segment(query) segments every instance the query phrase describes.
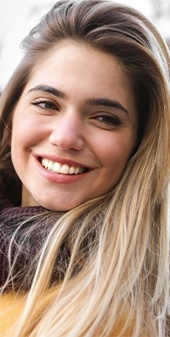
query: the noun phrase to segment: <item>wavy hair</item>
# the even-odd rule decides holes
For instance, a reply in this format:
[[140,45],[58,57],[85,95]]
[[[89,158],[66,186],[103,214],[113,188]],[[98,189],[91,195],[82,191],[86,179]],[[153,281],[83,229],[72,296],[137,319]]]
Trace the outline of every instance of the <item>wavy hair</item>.
[[[65,336],[76,337],[111,336],[114,330],[117,337],[126,336],[137,337],[141,336],[154,337],[168,337],[169,326],[170,294],[170,244],[168,206],[168,188],[170,173],[170,60],[168,47],[153,24],[139,12],[129,7],[105,0],[65,0],[57,2],[23,41],[25,55],[5,89],[1,99],[1,112],[0,132],[2,136],[0,148],[0,170],[6,195],[12,179],[17,185],[16,190],[21,191],[11,160],[7,137],[13,111],[40,58],[55,47],[57,43],[64,39],[70,39],[103,51],[117,58],[130,78],[135,95],[139,121],[138,140],[135,152],[128,162],[120,180],[114,189],[106,195],[87,202],[66,213],[53,226],[49,233],[38,260],[35,275],[24,310],[16,326],[14,337],[44,337]],[[62,244],[66,238],[71,252],[68,264],[62,282],[51,285],[51,275]]]

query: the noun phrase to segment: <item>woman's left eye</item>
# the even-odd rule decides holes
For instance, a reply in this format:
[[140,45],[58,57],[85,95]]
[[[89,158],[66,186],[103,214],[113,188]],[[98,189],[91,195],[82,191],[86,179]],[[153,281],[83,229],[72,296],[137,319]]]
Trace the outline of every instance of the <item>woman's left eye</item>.
[[34,102],[32,102],[32,106],[33,105],[37,106],[45,110],[58,110],[59,106],[58,108],[57,104],[49,100],[38,100]]
[[123,123],[120,119],[120,118],[115,115],[107,114],[100,114],[102,115],[98,115],[98,116],[94,118],[97,119],[99,122],[109,125],[119,126],[123,124]]

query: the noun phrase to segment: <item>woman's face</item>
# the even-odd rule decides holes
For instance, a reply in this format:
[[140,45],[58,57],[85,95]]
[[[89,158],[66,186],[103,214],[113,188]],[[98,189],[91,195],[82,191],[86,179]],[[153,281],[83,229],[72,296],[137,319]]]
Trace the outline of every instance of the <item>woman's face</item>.
[[12,127],[11,149],[13,165],[23,185],[22,206],[40,205],[48,209],[61,211],[68,210],[90,199],[100,196],[113,189],[121,175],[126,163],[134,148],[136,142],[137,124],[137,115],[134,94],[130,81],[116,59],[105,53],[86,46],[68,41],[63,41],[43,58],[36,66],[33,73],[22,94],[13,114]]

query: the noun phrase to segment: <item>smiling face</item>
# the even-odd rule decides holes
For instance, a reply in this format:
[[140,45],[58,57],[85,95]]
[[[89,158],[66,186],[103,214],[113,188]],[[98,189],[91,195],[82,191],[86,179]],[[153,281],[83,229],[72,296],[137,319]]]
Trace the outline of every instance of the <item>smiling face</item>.
[[62,41],[47,56],[40,60],[24,90],[14,111],[12,123],[12,130],[11,149],[13,165],[23,185],[22,205],[41,205],[46,208],[60,211],[69,210],[86,201],[104,194],[109,191],[115,186],[121,175],[127,161],[135,146],[137,129],[137,116],[134,95],[130,82],[117,60],[105,53],[86,46],[68,41]]

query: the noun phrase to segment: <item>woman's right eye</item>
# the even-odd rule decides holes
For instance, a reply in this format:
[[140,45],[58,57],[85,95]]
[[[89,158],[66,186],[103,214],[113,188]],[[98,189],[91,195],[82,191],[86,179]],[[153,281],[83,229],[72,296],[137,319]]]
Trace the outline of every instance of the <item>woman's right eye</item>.
[[58,107],[57,103],[55,103],[52,101],[44,99],[39,99],[41,100],[37,100],[34,102],[32,102],[32,105],[37,106],[45,110],[59,110],[59,105]]

